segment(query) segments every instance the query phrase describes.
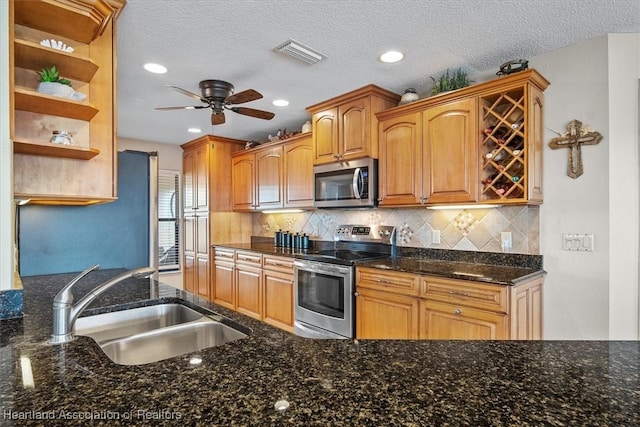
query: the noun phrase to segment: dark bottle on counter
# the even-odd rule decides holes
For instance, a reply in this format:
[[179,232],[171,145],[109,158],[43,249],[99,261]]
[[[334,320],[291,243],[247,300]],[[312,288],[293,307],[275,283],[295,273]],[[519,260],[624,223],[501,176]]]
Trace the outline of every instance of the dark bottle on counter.
[[301,247],[301,237],[298,232],[294,236],[293,234],[292,243],[292,247],[296,249],[300,249]]
[[282,246],[282,232],[283,231],[279,230],[275,232],[274,237],[274,246],[278,247]]
[[291,246],[291,234],[288,232],[290,231],[284,231],[282,235],[283,235],[283,242],[282,246],[286,248],[290,248]]

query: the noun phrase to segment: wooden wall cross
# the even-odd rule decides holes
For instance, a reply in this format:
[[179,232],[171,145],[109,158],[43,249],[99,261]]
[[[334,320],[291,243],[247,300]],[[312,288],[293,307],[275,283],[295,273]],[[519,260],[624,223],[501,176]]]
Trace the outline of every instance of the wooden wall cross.
[[581,145],[594,145],[599,143],[603,136],[598,132],[592,130],[587,127],[583,128],[581,122],[577,120],[572,120],[567,125],[567,131],[564,135],[554,138],[549,142],[549,146],[553,149],[564,148],[569,148],[569,154],[567,166],[567,175],[572,178],[577,178],[583,174],[583,164],[581,154]]

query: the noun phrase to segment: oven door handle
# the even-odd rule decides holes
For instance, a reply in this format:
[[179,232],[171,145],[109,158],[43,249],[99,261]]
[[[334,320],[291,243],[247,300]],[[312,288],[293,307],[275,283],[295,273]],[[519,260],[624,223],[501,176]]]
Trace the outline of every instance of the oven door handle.
[[363,190],[363,183],[361,167],[360,169],[359,167],[354,170],[354,173],[352,181],[352,185],[354,197],[359,200],[361,198]]
[[336,274],[343,276],[350,273],[351,268],[347,266],[340,266],[323,263],[319,263],[311,261],[302,262],[298,261],[294,261],[294,268],[298,270],[306,271],[315,273]]

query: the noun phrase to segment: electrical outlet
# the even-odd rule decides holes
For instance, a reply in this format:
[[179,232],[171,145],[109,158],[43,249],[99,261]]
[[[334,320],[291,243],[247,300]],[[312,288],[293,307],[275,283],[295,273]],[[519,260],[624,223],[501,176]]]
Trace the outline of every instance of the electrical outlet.
[[432,244],[440,244],[441,242],[441,234],[440,230],[433,230],[432,233]]
[[512,233],[510,232],[501,232],[501,246],[504,252],[512,248]]

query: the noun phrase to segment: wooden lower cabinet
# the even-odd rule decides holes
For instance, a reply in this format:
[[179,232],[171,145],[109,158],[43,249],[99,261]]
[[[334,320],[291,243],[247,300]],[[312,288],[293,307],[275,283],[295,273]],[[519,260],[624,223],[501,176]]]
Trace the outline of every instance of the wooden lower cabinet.
[[235,275],[236,301],[236,311],[243,314],[262,321],[262,272],[260,268],[252,267],[236,264]]
[[418,299],[414,297],[362,288],[358,288],[356,294],[356,339],[418,339],[419,316]]
[[294,281],[293,262],[292,258],[267,255],[249,251],[214,247],[214,262],[212,271],[212,288],[211,293],[213,302],[222,306],[259,320],[289,332],[293,332],[293,285]]
[[420,339],[452,339],[475,340],[499,340],[507,338],[507,316],[503,314],[456,305],[427,300],[420,300]]
[[[356,338],[361,339],[432,339],[501,340],[505,339],[524,340],[542,340],[542,296],[543,276],[512,286],[508,286],[463,280],[441,278],[363,267],[358,267],[356,277]],[[419,292],[415,292],[412,283],[420,284]]]
[[211,298],[214,303],[233,310],[235,309],[235,266],[233,262],[221,261],[215,258],[213,268]]

